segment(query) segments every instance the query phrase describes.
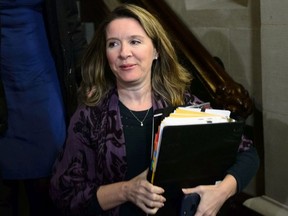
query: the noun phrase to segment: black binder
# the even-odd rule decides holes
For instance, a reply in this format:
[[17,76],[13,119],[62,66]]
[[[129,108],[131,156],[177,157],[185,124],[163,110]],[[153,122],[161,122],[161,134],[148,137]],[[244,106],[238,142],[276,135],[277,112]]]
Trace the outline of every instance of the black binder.
[[[174,216],[179,215],[181,201],[183,197],[182,188],[194,187],[200,185],[209,185],[214,184],[225,176],[227,170],[235,161],[245,123],[242,120],[237,122],[212,123],[192,125],[170,126],[165,126],[163,129],[162,138],[153,184],[164,188],[166,201],[165,206],[158,211],[157,215]],[[149,168],[147,180],[151,180],[152,172]]]

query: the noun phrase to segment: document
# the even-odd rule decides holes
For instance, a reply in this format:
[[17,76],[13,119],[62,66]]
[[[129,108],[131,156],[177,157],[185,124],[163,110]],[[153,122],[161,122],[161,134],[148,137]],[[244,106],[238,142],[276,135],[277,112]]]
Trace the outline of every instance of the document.
[[165,207],[160,210],[158,215],[173,215],[180,205],[180,201],[182,197],[182,188],[193,187],[200,185],[214,184],[218,181],[223,179],[226,171],[235,161],[243,130],[244,122],[236,121],[230,117],[230,110],[205,109],[192,107],[178,107],[165,118],[160,118],[162,112],[154,114],[155,127],[155,135],[153,139],[151,157],[151,164],[147,178],[151,183],[164,188],[165,192],[166,202]]
[[[209,109],[204,110],[199,108],[183,107],[179,107],[174,110],[169,116],[164,118],[161,122],[160,126],[158,126],[158,131],[156,132],[153,144],[153,150],[151,166],[150,168],[152,172],[151,182],[153,183],[157,166],[158,159],[161,146],[164,128],[174,126],[175,132],[182,129],[176,128],[176,126],[182,126],[183,130],[187,130],[188,125],[198,125],[213,124],[226,123],[235,122],[235,120],[231,119],[229,110]],[[193,127],[188,127],[188,130],[191,129],[191,134],[193,134]],[[193,137],[191,135],[191,146],[193,142]],[[208,130],[206,135],[209,136],[210,132]],[[208,127],[212,129],[213,130],[213,127]],[[212,130],[210,133],[214,133]],[[173,131],[170,132],[173,134]]]

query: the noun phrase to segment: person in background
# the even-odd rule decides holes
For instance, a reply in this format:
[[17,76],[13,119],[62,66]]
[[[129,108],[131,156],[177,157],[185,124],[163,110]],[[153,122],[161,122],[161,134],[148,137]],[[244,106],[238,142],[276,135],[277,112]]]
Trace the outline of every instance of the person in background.
[[49,196],[49,188],[52,166],[59,151],[65,142],[68,122],[77,105],[77,89],[81,79],[80,64],[83,52],[87,45],[85,36],[79,19],[77,6],[75,0],[0,0],[1,42],[1,70],[0,77],[3,84],[3,90],[1,97],[6,99],[7,109],[7,129],[0,134],[0,216],[20,215],[19,206],[23,206],[26,199],[23,195],[19,198],[19,191],[27,195],[28,209],[31,216],[57,215],[53,210],[53,204]]
[[[153,111],[166,107],[202,103],[197,97],[188,92],[192,78],[189,72],[179,64],[175,51],[168,36],[161,25],[155,17],[143,8],[130,4],[123,4],[116,8],[99,27],[83,58],[82,71],[82,81],[79,91],[79,105],[70,122],[67,140],[65,147],[57,160],[53,169],[50,192],[52,198],[59,208],[68,215],[139,215],[154,214],[165,205],[164,189],[150,183],[146,179],[147,171],[150,161]],[[251,142],[243,137],[237,161],[228,171],[225,177],[219,184],[182,189],[184,193],[196,192],[202,197],[196,215],[216,215],[220,208],[227,199],[245,187],[257,171],[259,161],[257,153]]]

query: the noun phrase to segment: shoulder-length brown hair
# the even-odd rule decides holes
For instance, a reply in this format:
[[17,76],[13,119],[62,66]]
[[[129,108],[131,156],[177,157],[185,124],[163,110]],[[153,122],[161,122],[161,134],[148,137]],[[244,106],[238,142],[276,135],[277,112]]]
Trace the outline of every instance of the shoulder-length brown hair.
[[79,90],[79,102],[91,106],[95,106],[100,102],[110,89],[116,87],[116,82],[115,77],[109,66],[106,55],[106,29],[108,24],[115,19],[126,17],[127,18],[132,18],[138,21],[146,33],[151,39],[158,53],[158,59],[153,61],[152,70],[152,90],[154,94],[163,99],[169,104],[174,106],[184,104],[184,93],[189,90],[190,83],[192,78],[191,74],[179,63],[173,46],[166,32],[158,20],[150,13],[146,10],[138,6],[130,4],[123,4],[115,9],[99,27],[95,34],[95,35],[88,47],[86,54],[84,56],[82,67],[82,81]]

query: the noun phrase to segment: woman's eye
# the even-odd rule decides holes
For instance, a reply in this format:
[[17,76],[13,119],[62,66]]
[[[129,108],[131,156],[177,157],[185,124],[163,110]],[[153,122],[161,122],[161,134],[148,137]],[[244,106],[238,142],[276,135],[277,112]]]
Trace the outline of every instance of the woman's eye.
[[107,45],[108,48],[112,48],[116,46],[117,46],[117,42],[109,42]]
[[142,43],[138,40],[133,40],[130,42],[132,45],[136,45]]

